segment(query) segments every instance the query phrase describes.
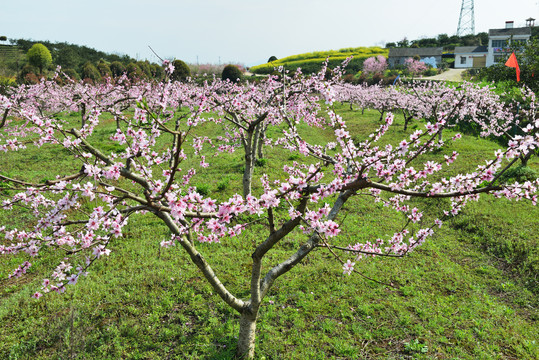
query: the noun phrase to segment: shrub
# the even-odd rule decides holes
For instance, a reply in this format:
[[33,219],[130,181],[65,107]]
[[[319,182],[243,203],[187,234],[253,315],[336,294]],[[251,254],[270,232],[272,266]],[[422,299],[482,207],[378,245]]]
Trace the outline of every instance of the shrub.
[[100,61],[97,66],[97,68],[100,74],[103,78],[112,78],[112,72],[108,64],[103,61]]
[[205,184],[196,184],[196,192],[201,195],[203,196],[207,196],[210,192],[210,188],[208,184],[204,183]]
[[259,158],[261,159],[256,159],[255,164],[255,166],[259,167],[263,167],[266,166],[266,165],[268,161],[266,158]]
[[6,77],[0,76],[0,94],[2,95],[6,95],[9,89],[16,86],[17,85],[15,79],[10,77]]
[[129,79],[134,80],[139,80],[143,78],[143,73],[139,66],[135,63],[129,63],[126,68],[126,72]]
[[229,64],[224,67],[222,74],[222,80],[229,80],[232,82],[237,82],[241,80],[242,78],[242,73],[240,69],[235,65]]
[[219,191],[223,191],[228,187],[230,179],[229,177],[225,177],[217,183],[217,190]]
[[145,77],[149,79],[152,77],[152,73],[150,65],[151,64],[147,61],[138,61],[137,64],[140,68],[142,71]]
[[504,173],[500,178],[500,182],[505,183],[512,183],[516,182],[523,183],[527,181],[533,181],[539,177],[539,173],[533,169],[529,167],[525,166],[516,166],[518,167],[511,168]]
[[87,79],[91,80],[94,82],[98,82],[102,80],[102,77],[96,66],[91,63],[92,62],[87,62],[83,67],[81,74],[81,77],[86,80]]
[[113,76],[115,77],[119,77],[123,75],[126,71],[126,68],[123,63],[122,63],[118,61],[115,61],[111,63],[110,68],[111,71]]
[[69,69],[62,69],[62,72],[69,78],[73,80],[80,80],[80,77],[78,73],[73,69],[67,68]]
[[152,78],[159,81],[163,79],[164,75],[164,72],[163,67],[157,64],[151,64],[151,74]]
[[191,72],[189,67],[186,63],[181,60],[174,60],[172,64],[173,64],[174,68],[174,72],[172,73],[171,78],[173,80],[181,81],[185,81],[187,78],[191,77]]
[[271,56],[268,60],[267,62],[269,63],[274,61],[278,60],[277,57],[273,56]]
[[35,73],[38,71],[31,65],[27,65],[23,66],[19,74],[18,81],[21,83],[25,81],[27,75],[31,73],[35,75]]

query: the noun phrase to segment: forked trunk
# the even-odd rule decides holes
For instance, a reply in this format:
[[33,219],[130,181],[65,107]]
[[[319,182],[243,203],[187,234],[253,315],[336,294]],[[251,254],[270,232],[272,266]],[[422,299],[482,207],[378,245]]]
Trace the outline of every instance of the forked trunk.
[[257,314],[254,314],[245,312],[240,315],[240,327],[237,347],[237,351],[236,355],[238,359],[253,359],[255,351],[256,327]]
[[525,155],[521,155],[520,158],[521,162],[521,166],[526,167],[528,166],[528,161],[531,157],[533,152],[531,151],[530,151]]

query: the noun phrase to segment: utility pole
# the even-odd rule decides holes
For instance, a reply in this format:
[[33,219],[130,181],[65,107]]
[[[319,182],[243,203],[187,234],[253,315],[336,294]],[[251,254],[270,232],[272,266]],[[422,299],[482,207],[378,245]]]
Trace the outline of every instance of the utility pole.
[[457,36],[461,36],[470,34],[475,35],[474,7],[474,0],[462,0],[462,2],[459,20],[457,31]]

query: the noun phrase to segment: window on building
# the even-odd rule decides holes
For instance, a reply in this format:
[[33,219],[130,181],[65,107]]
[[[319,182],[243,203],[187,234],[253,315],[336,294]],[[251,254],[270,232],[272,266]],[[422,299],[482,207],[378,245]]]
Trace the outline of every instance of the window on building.
[[495,48],[503,48],[507,46],[507,40],[492,40],[492,47]]
[[464,56],[461,56],[460,59],[460,64],[466,64],[466,59],[468,59]]

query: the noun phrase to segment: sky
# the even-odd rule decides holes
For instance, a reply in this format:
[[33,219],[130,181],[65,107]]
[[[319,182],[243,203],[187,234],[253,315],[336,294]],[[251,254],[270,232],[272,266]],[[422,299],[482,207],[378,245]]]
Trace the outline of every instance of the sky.
[[[299,53],[365,46],[383,46],[388,42],[397,42],[405,37],[410,40],[436,36],[440,34],[455,35],[457,30],[462,0],[274,0],[270,1],[248,0],[129,0],[97,0],[87,1],[65,0],[0,0],[0,34],[12,39],[44,40],[84,45],[107,53],[126,54],[137,59],[159,62],[149,46],[162,58],[180,59],[190,63],[238,63],[250,66],[266,62],[271,55],[280,58]],[[539,26],[539,0],[474,0],[475,32],[488,32],[488,28],[505,28],[505,21],[513,20],[516,27],[525,26],[525,20],[531,16]]]

